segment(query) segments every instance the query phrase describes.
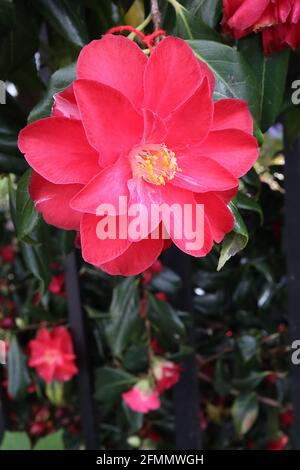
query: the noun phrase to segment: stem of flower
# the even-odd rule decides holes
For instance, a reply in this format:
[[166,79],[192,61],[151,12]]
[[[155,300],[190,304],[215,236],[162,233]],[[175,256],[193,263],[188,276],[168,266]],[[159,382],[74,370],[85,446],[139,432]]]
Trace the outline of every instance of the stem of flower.
[[161,27],[161,14],[159,9],[158,0],[151,0],[151,12],[153,23],[154,23],[155,31],[159,30]]

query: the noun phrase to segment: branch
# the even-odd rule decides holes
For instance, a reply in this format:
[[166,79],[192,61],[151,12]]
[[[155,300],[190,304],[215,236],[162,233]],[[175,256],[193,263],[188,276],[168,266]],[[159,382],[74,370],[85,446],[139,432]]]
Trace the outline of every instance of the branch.
[[155,29],[155,31],[159,30],[161,27],[161,14],[159,9],[158,0],[151,0],[151,14]]

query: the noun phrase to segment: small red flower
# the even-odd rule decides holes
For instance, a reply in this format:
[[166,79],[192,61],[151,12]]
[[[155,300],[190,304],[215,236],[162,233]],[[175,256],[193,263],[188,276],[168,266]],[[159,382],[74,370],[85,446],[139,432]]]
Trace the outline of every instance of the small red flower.
[[155,361],[153,369],[157,389],[160,393],[172,387],[179,381],[180,377],[181,367],[173,362],[158,358]]
[[292,426],[294,418],[294,413],[292,409],[289,409],[280,414],[280,421],[281,427],[285,428],[288,427]]
[[64,296],[65,295],[64,282],[64,274],[59,274],[56,276],[52,276],[51,279],[49,286],[49,291],[54,295]]
[[[148,269],[159,256],[166,246],[162,232],[165,228],[173,242],[182,250],[197,257],[204,256],[211,251],[214,241],[218,243],[233,229],[234,219],[227,205],[237,192],[239,178],[251,168],[258,156],[258,146],[253,134],[253,121],[246,102],[234,99],[223,99],[214,104],[212,96],[215,86],[214,76],[204,62],[199,61],[185,40],[169,37],[159,43],[148,58],[135,43],[124,37],[107,34],[101,39],[92,42],[82,49],[77,63],[77,80],[64,91],[55,95],[55,103],[51,117],[30,124],[20,132],[19,147],[34,171],[30,185],[30,194],[47,223],[66,229],[80,232],[83,259],[113,275],[136,275]],[[110,205],[108,221],[115,227],[121,222],[132,222],[132,217],[127,210],[119,206],[120,199],[125,197],[129,207],[140,206],[146,209],[143,219],[148,229],[139,239],[119,235],[102,239],[98,235],[99,225],[103,219],[98,212],[99,204]],[[194,236],[193,228],[182,220],[180,237],[176,236],[179,224],[176,212],[188,205],[194,214],[198,205],[205,206],[201,231],[204,235],[202,248],[188,248]],[[164,205],[171,209],[171,217],[162,216],[154,219],[150,216],[153,205],[157,207]]]
[[4,261],[8,263],[12,263],[14,259],[15,255],[14,256],[14,251],[11,245],[7,245],[5,246],[0,248],[0,256]]
[[288,46],[296,49],[300,44],[300,5],[299,0],[223,0],[224,14],[222,24],[225,32],[229,32],[236,38],[240,38],[254,32],[262,31],[264,51],[268,54]]
[[282,435],[279,439],[272,438],[267,444],[266,450],[283,450],[286,446],[287,445],[289,440],[287,436],[286,435]]
[[160,403],[159,394],[157,390],[152,388],[146,379],[138,382],[133,388],[126,392],[122,394],[123,401],[126,403],[129,408],[136,412],[143,413],[147,413],[150,411],[158,409],[160,407]]
[[158,292],[155,294],[155,298],[163,302],[166,302],[168,300],[167,296],[165,292]]
[[55,327],[51,332],[46,328],[41,328],[38,333],[35,339],[29,342],[29,366],[36,368],[37,373],[48,383],[55,381],[69,381],[78,371],[78,370],[75,364],[75,357],[71,337],[68,331],[64,327],[60,326],[61,327]]

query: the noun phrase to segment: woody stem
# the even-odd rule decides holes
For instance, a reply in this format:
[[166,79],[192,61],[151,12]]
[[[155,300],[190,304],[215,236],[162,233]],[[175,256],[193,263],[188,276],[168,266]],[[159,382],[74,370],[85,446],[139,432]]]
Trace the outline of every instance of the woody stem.
[[161,27],[161,14],[159,9],[158,0],[151,0],[151,14],[153,21],[155,29],[155,31],[159,30]]

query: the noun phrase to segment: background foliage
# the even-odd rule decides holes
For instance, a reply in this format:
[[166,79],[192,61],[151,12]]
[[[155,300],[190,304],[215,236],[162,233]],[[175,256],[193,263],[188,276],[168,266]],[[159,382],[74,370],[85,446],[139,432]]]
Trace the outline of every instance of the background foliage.
[[[289,337],[286,313],[286,279],[283,246],[284,197],[284,163],[282,126],[273,127],[284,114],[290,139],[296,138],[300,128],[299,107],[291,105],[291,81],[297,77],[298,53],[285,50],[270,57],[264,57],[259,36],[251,36],[235,43],[220,35],[221,1],[215,0],[160,0],[164,27],[169,34],[177,35],[187,40],[199,58],[207,63],[216,76],[215,101],[229,96],[248,100],[255,122],[255,134],[262,147],[259,162],[243,179],[239,193],[232,206],[236,221],[235,230],[205,259],[193,260],[192,277],[194,315],[179,311],[170,304],[180,285],[179,277],[166,267],[160,273],[149,272],[139,278],[111,278],[83,263],[80,272],[85,311],[88,318],[90,355],[95,381],[95,394],[99,415],[99,431],[104,447],[118,449],[138,447],[149,448],[174,448],[174,408],[171,391],[163,396],[161,409],[145,416],[132,411],[122,403],[121,393],[131,387],[136,378],[147,371],[149,356],[149,337],[145,320],[141,315],[141,302],[146,293],[150,297],[149,318],[153,348],[178,363],[190,350],[186,343],[186,333],[193,321],[201,396],[199,426],[203,430],[205,448],[282,448],[290,445],[288,438],[292,417],[289,376]],[[49,115],[54,93],[66,87],[75,77],[75,62],[82,46],[117,24],[145,25],[145,31],[152,31],[149,2],[140,0],[0,0],[0,78],[7,83],[6,105],[0,105],[0,185],[1,201],[0,224],[0,334],[9,341],[8,364],[1,371],[1,386],[10,431],[24,434],[6,434],[1,448],[63,448],[76,448],[82,446],[76,379],[66,384],[63,390],[56,386],[46,386],[27,365],[27,344],[41,325],[67,324],[66,295],[62,277],[65,256],[73,249],[75,234],[48,227],[37,213],[28,193],[30,172],[17,147],[18,132],[25,124]]]

